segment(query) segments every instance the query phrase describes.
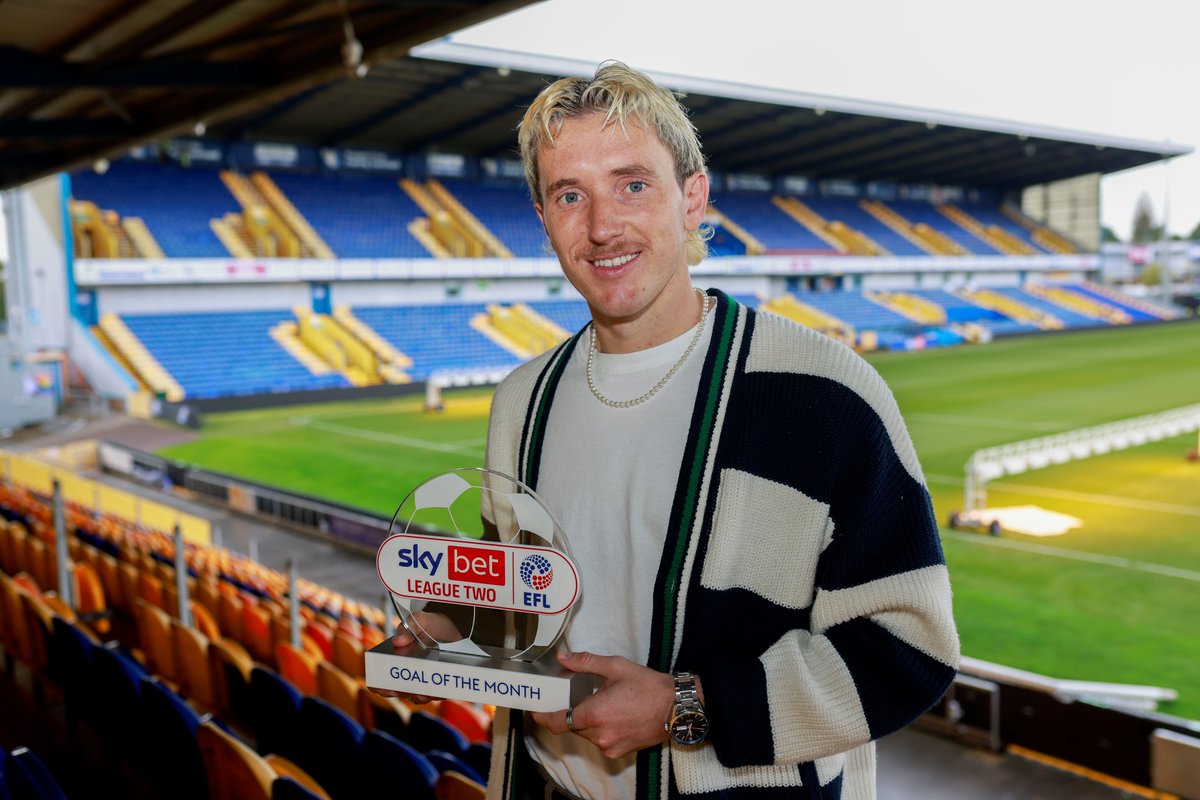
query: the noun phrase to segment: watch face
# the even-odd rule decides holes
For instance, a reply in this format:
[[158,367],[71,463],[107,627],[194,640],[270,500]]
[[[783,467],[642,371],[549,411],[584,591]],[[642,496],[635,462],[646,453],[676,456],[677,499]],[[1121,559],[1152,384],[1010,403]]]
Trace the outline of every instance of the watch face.
[[670,726],[670,736],[676,742],[682,744],[697,744],[704,740],[708,732],[709,725],[707,717],[703,712],[692,710],[680,712],[672,718]]

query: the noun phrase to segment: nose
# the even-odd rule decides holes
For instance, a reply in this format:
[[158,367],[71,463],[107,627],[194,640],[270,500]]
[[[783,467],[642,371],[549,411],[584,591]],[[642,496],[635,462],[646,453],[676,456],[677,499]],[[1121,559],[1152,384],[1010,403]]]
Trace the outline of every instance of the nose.
[[614,198],[601,195],[593,198],[589,208],[588,233],[590,241],[594,244],[603,244],[619,238],[623,233],[623,220],[621,216],[619,202]]

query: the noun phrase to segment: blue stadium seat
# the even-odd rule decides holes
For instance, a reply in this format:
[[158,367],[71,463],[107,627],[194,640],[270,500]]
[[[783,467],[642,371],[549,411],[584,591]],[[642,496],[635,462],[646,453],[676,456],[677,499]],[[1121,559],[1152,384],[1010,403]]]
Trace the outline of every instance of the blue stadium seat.
[[264,755],[275,753],[295,762],[299,753],[298,730],[300,705],[302,697],[299,691],[278,673],[262,664],[255,664],[250,674],[250,714],[258,752]]
[[290,309],[255,311],[234,311],[122,316],[123,321],[182,387],[189,398],[199,399],[349,387],[349,383],[339,374],[313,375],[270,336],[270,329],[280,322],[295,320]]
[[321,800],[320,796],[310,791],[292,778],[280,776],[272,782],[271,791],[271,800]]
[[761,242],[768,252],[799,252],[832,253],[835,249],[775,205],[768,193],[730,192],[713,193],[710,199],[717,210],[731,219]]
[[454,727],[437,717],[423,710],[414,710],[410,717],[406,741],[420,752],[427,754],[431,751],[443,751],[459,757],[465,755],[470,745],[469,740]]
[[446,178],[439,181],[489,230],[517,257],[537,258],[550,256],[546,235],[534,209],[527,189],[523,183],[497,184]]
[[360,797],[359,784],[362,773],[362,741],[366,732],[358,722],[330,704],[314,696],[305,696],[301,701],[297,724],[297,756],[294,761],[325,789],[333,800],[353,800]]
[[365,733],[362,743],[362,757],[363,797],[381,796],[395,792],[398,787],[403,787],[405,796],[414,800],[433,800],[435,786],[439,771],[423,754],[408,744],[389,734],[374,730]]
[[109,749],[117,756],[133,756],[139,751],[145,736],[141,703],[142,681],[148,674],[135,659],[120,650],[120,646],[114,642],[93,648],[93,691],[96,704],[95,713],[95,727]]
[[122,217],[141,217],[167,257],[206,258],[228,258],[230,254],[211,230],[210,221],[222,217],[229,212],[241,212],[241,206],[221,181],[217,170],[206,168],[186,169],[175,165],[146,164],[129,161],[114,161],[103,176],[88,170],[71,173],[72,193],[77,200],[90,200],[100,208],[114,210]]
[[140,760],[155,784],[161,796],[189,800],[207,800],[208,789],[203,760],[195,734],[196,728],[211,716],[199,715],[177,694],[157,677],[143,677],[142,682],[142,714],[146,728],[144,757]]
[[425,754],[430,763],[438,770],[439,774],[453,771],[463,775],[478,783],[486,785],[486,775],[481,775],[461,757],[444,751],[434,750]]
[[[519,364],[520,359],[470,327],[470,319],[487,309],[483,303],[452,303],[443,305],[355,307],[354,312],[359,319],[371,327],[394,346],[413,359],[413,367],[406,372],[415,380],[423,380],[438,371],[509,369]],[[436,331],[438,335],[431,336],[430,331]]]
[[432,255],[408,232],[408,223],[425,215],[402,189],[397,178],[346,174],[313,174],[277,172],[270,175],[277,185],[339,258],[428,258]]
[[26,747],[17,747],[8,755],[6,775],[9,794],[13,800],[66,800],[66,795],[58,782],[38,756]]
[[93,668],[93,644],[86,634],[75,625],[56,615],[52,621],[54,630],[52,644],[54,648],[60,683],[63,689],[66,715],[69,728],[73,731],[76,721],[81,720],[90,723],[94,721],[96,707]]

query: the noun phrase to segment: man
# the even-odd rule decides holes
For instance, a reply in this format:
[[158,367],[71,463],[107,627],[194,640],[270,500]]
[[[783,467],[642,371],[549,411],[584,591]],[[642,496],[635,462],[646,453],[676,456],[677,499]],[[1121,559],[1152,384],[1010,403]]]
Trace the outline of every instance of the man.
[[486,465],[530,484],[553,511],[570,538],[584,589],[559,661],[574,671],[597,675],[602,688],[567,712],[497,713],[489,797],[752,797],[874,797],[874,740],[909,723],[940,697],[955,674],[958,652],[947,573],[920,467],[892,396],[876,373],[847,347],[777,316],[755,313],[720,292],[694,289],[687,269],[703,257],[709,179],[694,129],[674,96],[620,63],[608,63],[591,80],[563,79],[543,89],[520,123],[519,142],[534,205],[566,276],[587,301],[593,320],[579,335],[514,371],[494,393]]

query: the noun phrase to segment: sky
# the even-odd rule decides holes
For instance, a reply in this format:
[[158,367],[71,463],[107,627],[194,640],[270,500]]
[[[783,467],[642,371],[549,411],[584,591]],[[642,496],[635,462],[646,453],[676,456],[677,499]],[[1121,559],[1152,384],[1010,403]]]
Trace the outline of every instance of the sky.
[[[646,0],[548,0],[452,35],[456,42],[598,62],[614,58],[640,69],[888,103],[1200,147],[1200,103],[1192,93],[1200,73],[1200,3],[1188,0],[1006,0],[1002,3],[973,0]],[[1169,232],[1187,236],[1200,221],[1200,154],[1174,158],[1168,167],[1149,166],[1114,174],[1102,180],[1102,223],[1127,239],[1139,194],[1148,193],[1157,221],[1169,207]]]
[[[1192,93],[1200,73],[1200,3],[1193,0],[1012,0],[985,3],[976,0],[630,0],[547,0],[453,35],[463,43],[597,62],[615,58],[641,69],[988,117],[1200,147],[1200,103]],[[1169,207],[1169,232],[1187,236],[1200,221],[1200,155],[1114,174],[1102,180],[1102,223],[1127,240],[1139,195],[1148,194],[1157,221]],[[4,225],[0,224],[0,259],[6,252]]]

